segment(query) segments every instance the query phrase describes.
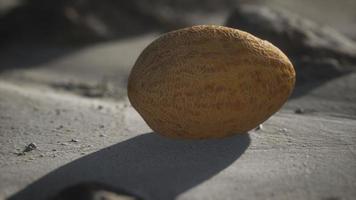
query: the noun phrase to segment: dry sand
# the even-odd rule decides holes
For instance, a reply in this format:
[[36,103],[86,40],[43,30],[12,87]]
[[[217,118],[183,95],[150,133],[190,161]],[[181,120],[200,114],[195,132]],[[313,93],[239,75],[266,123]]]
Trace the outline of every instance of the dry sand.
[[[196,141],[180,141],[164,138],[152,132],[129,103],[126,96],[126,82],[129,71],[141,50],[156,37],[157,32],[133,38],[108,42],[78,49],[29,46],[19,48],[15,46],[0,53],[0,198],[42,200],[54,194],[66,186],[84,181],[97,181],[128,190],[147,199],[158,200],[178,199],[182,200],[221,199],[354,199],[356,191],[356,72],[324,82],[315,81],[298,89],[295,94],[281,110],[264,123],[262,130],[253,130],[247,134],[220,140]],[[35,143],[36,149],[22,154],[23,150],[29,143]],[[284,4],[279,1],[272,1],[278,6],[293,7],[292,3]],[[313,16],[314,10],[305,10],[305,15]],[[298,107],[306,111],[301,114],[294,113]],[[348,33],[348,26],[343,26]]]
[[[355,115],[356,107],[356,74],[352,73],[315,87],[306,95],[291,99],[282,110],[264,123],[262,130],[252,131],[247,135],[233,137],[223,140],[201,141],[176,141],[161,137],[153,133],[131,106],[125,96],[125,86],[127,75],[140,50],[157,35],[151,34],[139,38],[97,45],[68,54],[36,67],[5,71],[1,74],[0,89],[0,149],[0,194],[2,198],[21,199],[42,199],[55,193],[66,185],[91,180],[107,183],[139,194],[149,199],[235,199],[352,199],[356,194],[356,119]],[[105,77],[107,89],[100,98],[89,98],[76,90],[77,84],[94,85]],[[29,143],[36,143],[37,149],[18,156]],[[54,88],[53,83],[74,83],[73,87]],[[294,109],[300,107],[306,109],[305,114],[295,114]],[[84,75],[82,66],[87,69]]]

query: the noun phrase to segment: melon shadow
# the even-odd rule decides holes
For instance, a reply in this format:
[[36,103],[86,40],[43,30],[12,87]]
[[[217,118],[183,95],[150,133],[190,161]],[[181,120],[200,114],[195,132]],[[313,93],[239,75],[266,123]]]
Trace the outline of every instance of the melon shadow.
[[21,191],[9,198],[10,200],[23,199],[46,199],[54,195],[64,188],[76,184],[84,182],[97,182],[109,185],[113,187],[125,190],[143,197],[145,199],[165,200],[174,199],[180,194],[201,183],[223,170],[238,159],[245,151],[251,142],[248,134],[242,134],[222,139],[206,140],[175,140],[160,136],[154,133],[147,133],[132,138],[80,158],[54,170],[33,183]]

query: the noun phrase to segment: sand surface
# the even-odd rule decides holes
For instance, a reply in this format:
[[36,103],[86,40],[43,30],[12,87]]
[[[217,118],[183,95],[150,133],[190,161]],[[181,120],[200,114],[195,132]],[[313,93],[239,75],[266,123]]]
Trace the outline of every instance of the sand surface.
[[[54,194],[66,186],[83,181],[98,181],[122,188],[150,199],[163,200],[178,198],[182,200],[215,199],[353,199],[356,195],[356,82],[356,74],[352,73],[320,84],[311,84],[306,94],[291,98],[282,110],[265,122],[262,130],[251,131],[247,134],[221,140],[197,141],[180,141],[164,138],[152,132],[142,119],[130,105],[126,97],[125,86],[129,71],[140,51],[158,35],[154,33],[127,40],[121,40],[80,49],[63,49],[63,55],[44,63],[33,61],[34,65],[13,70],[4,70],[0,76],[0,197],[14,199],[43,199]],[[26,54],[20,54],[18,60],[2,59],[3,63],[14,66],[26,59]],[[35,143],[38,148],[21,156],[24,148],[31,143]],[[300,114],[293,113],[296,108],[304,108],[306,113]],[[44,48],[44,52],[52,52]]]
[[[280,111],[265,122],[261,130],[253,130],[246,134],[218,140],[188,141],[165,138],[153,132],[131,106],[126,96],[126,85],[129,72],[137,57],[144,47],[160,34],[153,32],[147,34],[90,45],[79,48],[38,44],[16,44],[8,46],[0,52],[0,199],[39,200],[48,198],[69,185],[86,181],[94,181],[108,184],[142,196],[149,200],[162,200],[177,199],[181,200],[292,199],[339,200],[354,199],[356,195],[356,71],[325,81],[315,80],[296,88],[293,95]],[[336,5],[333,0],[301,1],[288,1],[270,0],[267,5],[291,10],[320,23],[328,24],[355,39],[356,16],[354,11],[355,1],[345,0]],[[226,13],[219,17],[205,17],[195,19],[197,23],[222,23]],[[23,154],[23,150],[31,143],[36,144],[36,149]],[[0,6],[10,6],[16,1],[6,0]],[[302,109],[302,113],[294,113],[298,109]]]

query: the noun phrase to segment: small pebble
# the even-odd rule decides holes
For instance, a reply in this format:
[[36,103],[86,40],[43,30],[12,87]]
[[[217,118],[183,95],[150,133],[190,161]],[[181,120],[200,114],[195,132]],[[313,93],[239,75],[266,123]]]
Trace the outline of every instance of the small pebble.
[[279,130],[281,131],[279,132],[287,133],[288,131],[288,129],[284,128],[283,128]]
[[71,142],[75,142],[76,143],[80,141],[76,139],[71,139],[70,143]]
[[263,125],[261,124],[255,128],[256,131],[261,130],[263,130]]
[[37,145],[35,143],[31,143],[29,144],[25,147],[25,148],[23,152],[29,152],[33,150],[37,149]]
[[302,108],[297,108],[294,112],[297,114],[302,114],[306,111]]
[[106,127],[103,125],[98,126],[101,128],[102,128]]
[[101,137],[105,137],[107,135],[102,134],[98,135]]
[[104,106],[100,105],[97,107],[99,110],[103,109],[103,107]]

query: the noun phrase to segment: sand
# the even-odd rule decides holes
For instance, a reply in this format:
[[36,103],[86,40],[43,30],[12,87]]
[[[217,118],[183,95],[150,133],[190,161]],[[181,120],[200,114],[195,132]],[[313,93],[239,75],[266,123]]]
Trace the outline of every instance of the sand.
[[[152,200],[253,199],[353,199],[356,195],[356,72],[352,72],[327,81],[314,81],[297,88],[292,96],[282,109],[263,124],[262,129],[252,130],[247,134],[218,140],[190,141],[169,139],[152,132],[128,101],[126,94],[127,77],[132,66],[142,49],[160,34],[153,32],[125,39],[121,39],[78,48],[70,47],[27,45],[10,46],[0,54],[0,199],[45,199],[70,185],[85,181],[94,181],[104,183],[123,189]],[[318,14],[313,17],[313,10],[300,10],[315,20],[322,20]],[[273,5],[294,8],[293,4],[274,1]],[[342,26],[344,32],[351,33],[350,27],[335,22],[335,27]],[[31,142],[37,147],[22,153]],[[296,113],[297,108],[304,112]],[[343,15],[341,11],[333,14]]]
[[[0,194],[1,198],[20,199],[43,199],[56,193],[65,186],[83,181],[97,181],[113,185],[143,196],[148,199],[273,199],[352,199],[356,194],[356,137],[356,104],[356,74],[352,73],[325,83],[316,87],[305,95],[290,99],[283,109],[264,123],[262,129],[245,135],[219,140],[197,141],[177,141],[162,137],[152,132],[142,119],[130,105],[125,94],[125,84],[129,70],[141,49],[158,35],[153,33],[138,38],[97,45],[76,51],[35,67],[3,71],[0,80],[0,143]],[[75,89],[77,85],[96,85],[102,78],[106,80],[107,87],[115,90],[105,89],[102,96],[89,97]],[[35,143],[38,148],[24,154],[19,155],[29,143]],[[54,88],[53,83],[75,83],[73,87]],[[303,108],[306,113],[300,114],[294,113],[295,108]],[[87,67],[86,73],[81,72],[81,67]]]

